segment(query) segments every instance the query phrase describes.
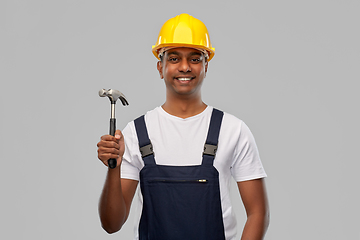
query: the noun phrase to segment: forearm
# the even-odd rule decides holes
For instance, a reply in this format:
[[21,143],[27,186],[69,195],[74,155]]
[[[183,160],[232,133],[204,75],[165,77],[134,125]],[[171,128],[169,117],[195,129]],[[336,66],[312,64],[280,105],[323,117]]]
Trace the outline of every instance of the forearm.
[[242,240],[262,240],[264,237],[269,224],[269,215],[270,214],[267,213],[263,214],[253,214],[248,216],[243,232],[241,239]]
[[100,199],[99,206],[99,213],[102,226],[107,233],[113,233],[118,231],[122,226],[125,222],[128,214],[127,213],[126,206],[124,198],[122,191],[120,175],[120,168],[119,166],[114,169],[109,168],[106,179]]

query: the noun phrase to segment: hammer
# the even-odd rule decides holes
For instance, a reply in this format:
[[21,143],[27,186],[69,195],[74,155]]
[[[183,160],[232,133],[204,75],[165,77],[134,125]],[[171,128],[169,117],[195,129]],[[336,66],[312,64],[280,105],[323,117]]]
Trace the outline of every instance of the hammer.
[[[127,102],[126,98],[120,91],[112,89],[104,90],[106,89],[103,89],[99,90],[99,96],[101,97],[105,97],[106,95],[109,99],[111,103],[111,112],[110,125],[110,129],[109,134],[113,136],[115,135],[116,127],[115,110],[115,106],[117,99],[121,99],[120,100],[124,106],[125,106],[129,105],[128,100]],[[109,159],[108,161],[108,165],[111,169],[115,168],[117,164],[117,160],[115,159]]]

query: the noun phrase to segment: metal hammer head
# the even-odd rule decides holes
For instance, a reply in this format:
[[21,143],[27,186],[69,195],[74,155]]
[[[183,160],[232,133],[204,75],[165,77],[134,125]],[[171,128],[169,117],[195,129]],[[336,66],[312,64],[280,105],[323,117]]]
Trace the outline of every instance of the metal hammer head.
[[99,95],[100,97],[104,97],[107,96],[110,100],[112,103],[116,103],[117,99],[120,99],[123,105],[125,106],[129,105],[127,99],[126,101],[126,97],[120,91],[112,89],[104,90],[106,89],[102,89],[100,90],[99,91]]

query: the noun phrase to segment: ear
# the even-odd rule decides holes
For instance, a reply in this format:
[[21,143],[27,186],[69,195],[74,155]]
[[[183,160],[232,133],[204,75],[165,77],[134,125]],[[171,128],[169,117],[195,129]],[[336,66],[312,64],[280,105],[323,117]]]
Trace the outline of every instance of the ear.
[[205,61],[205,75],[207,73],[208,67],[208,61]]
[[163,68],[162,63],[163,62],[159,61],[157,63],[157,69],[160,75],[160,78],[163,79]]

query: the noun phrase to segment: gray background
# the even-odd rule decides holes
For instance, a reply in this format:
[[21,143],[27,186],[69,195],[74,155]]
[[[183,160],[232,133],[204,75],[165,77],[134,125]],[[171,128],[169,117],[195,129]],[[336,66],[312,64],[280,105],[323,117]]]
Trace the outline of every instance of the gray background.
[[[121,232],[109,236],[101,228],[97,211],[97,205],[107,169],[97,160],[96,144],[100,136],[107,133],[110,110],[109,100],[97,97],[100,88],[114,88],[124,92],[130,103],[129,107],[117,106],[118,128],[122,129],[128,121],[163,103],[165,87],[156,70],[156,60],[151,52],[161,26],[168,19],[184,12],[199,18],[207,25],[216,54],[209,67],[209,71],[203,87],[203,97],[205,102],[239,117],[248,124],[256,138],[262,160],[268,174],[267,185],[271,207],[271,222],[266,239],[272,240],[335,239],[360,239],[359,220],[358,139],[359,133],[359,68],[360,62],[359,1],[283,0],[263,1],[82,1],[9,0],[0,2],[1,152],[2,163],[0,170],[2,198],[0,208],[1,239],[131,239],[133,219],[132,215]],[[240,233],[245,220],[244,211],[238,194],[234,187],[233,200],[237,213]]]

